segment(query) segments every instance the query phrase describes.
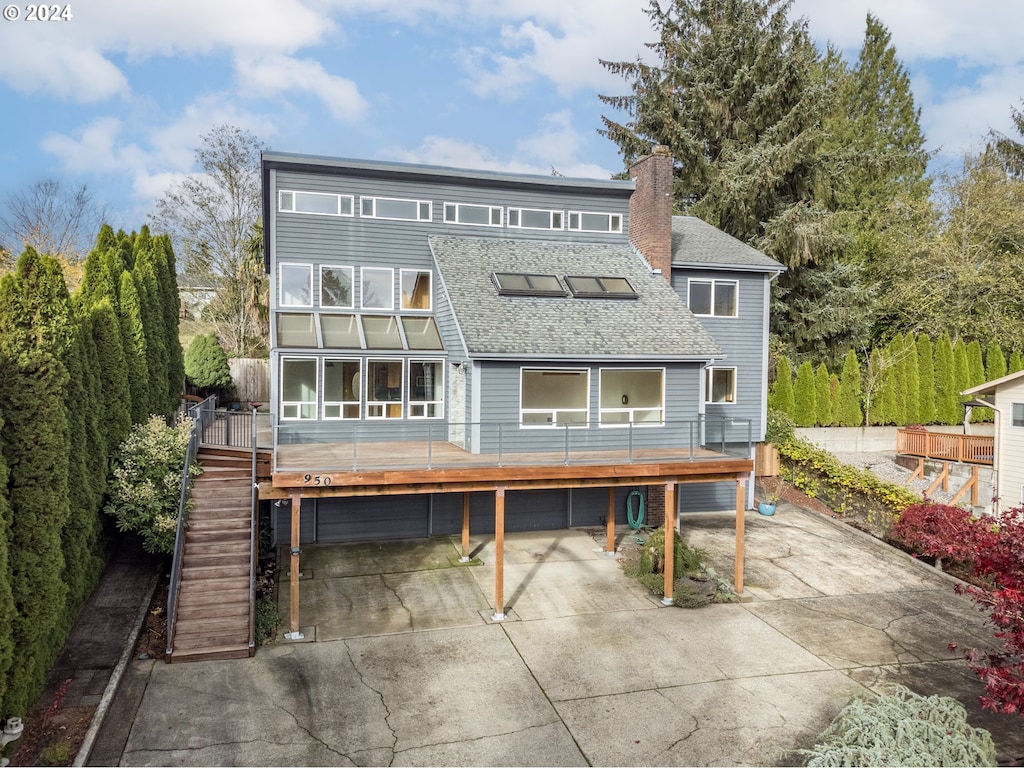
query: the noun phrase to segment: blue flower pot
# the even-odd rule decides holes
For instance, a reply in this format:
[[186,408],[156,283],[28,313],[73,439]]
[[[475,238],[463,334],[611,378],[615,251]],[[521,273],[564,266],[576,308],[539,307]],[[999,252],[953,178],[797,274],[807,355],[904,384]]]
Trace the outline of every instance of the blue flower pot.
[[761,515],[770,516],[775,514],[776,509],[776,505],[773,503],[764,502],[760,502],[758,506],[758,510]]

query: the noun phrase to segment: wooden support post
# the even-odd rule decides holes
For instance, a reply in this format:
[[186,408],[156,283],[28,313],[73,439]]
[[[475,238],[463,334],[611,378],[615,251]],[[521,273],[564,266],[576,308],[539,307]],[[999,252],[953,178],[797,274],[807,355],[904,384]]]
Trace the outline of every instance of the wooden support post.
[[505,524],[504,520],[505,514],[505,487],[500,485],[495,488],[495,611],[493,617],[493,621],[503,621],[506,617],[504,610],[504,598],[503,594],[504,580],[504,542]]
[[470,508],[470,492],[463,492],[463,511],[462,534],[462,553],[461,562],[469,562],[470,558],[469,553]]
[[676,481],[672,479],[665,483],[665,546],[664,569],[664,596],[662,602],[666,605],[671,605],[674,600],[674,541],[677,516],[676,487]]
[[926,496],[930,496],[940,484],[944,492],[948,492],[949,463],[948,461],[943,463],[943,468],[942,470],[925,493]]
[[737,479],[736,496],[736,518],[734,582],[734,588],[737,595],[742,596],[744,585],[745,537],[745,482],[741,479]]
[[610,556],[614,555],[616,550],[615,543],[615,487],[612,486],[607,489],[607,544],[606,554]]
[[291,546],[290,569],[290,592],[289,631],[284,637],[295,640],[303,639],[299,623],[299,589],[300,567],[300,520],[302,496],[296,493],[291,495]]
[[965,484],[952,498],[949,503],[951,505],[956,505],[958,501],[962,498],[969,489],[971,490],[971,502],[973,506],[978,506],[979,467],[975,464],[972,468],[972,477]]
[[908,486],[917,478],[924,479],[925,473],[925,458],[918,458],[918,465],[917,467],[907,481]]

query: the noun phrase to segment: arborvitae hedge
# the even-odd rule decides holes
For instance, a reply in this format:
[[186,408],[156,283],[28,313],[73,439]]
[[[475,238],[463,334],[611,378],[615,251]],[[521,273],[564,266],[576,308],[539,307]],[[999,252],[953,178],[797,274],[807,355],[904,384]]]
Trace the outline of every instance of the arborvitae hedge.
[[835,409],[835,421],[839,426],[850,427],[862,426],[863,422],[863,413],[861,407],[861,373],[856,353],[851,349],[845,357],[842,372],[840,378]]
[[830,426],[833,421],[833,411],[832,406],[833,392],[831,384],[831,377],[825,363],[820,363],[815,374],[815,383],[817,423],[822,426]]
[[934,423],[936,416],[936,394],[934,370],[934,354],[932,342],[928,336],[918,336],[917,345],[919,380],[918,415],[918,422],[924,424]]
[[816,394],[813,368],[809,361],[804,361],[797,370],[794,392],[795,409],[793,414],[797,427],[813,427],[817,422]]
[[791,368],[788,360],[785,356],[781,356],[776,363],[776,377],[769,396],[769,407],[791,415],[794,413],[795,405]]
[[121,274],[119,293],[119,326],[127,365],[131,395],[131,411],[132,423],[142,423],[148,417],[152,400],[149,373],[147,367],[146,338],[138,293],[130,272],[125,271]]

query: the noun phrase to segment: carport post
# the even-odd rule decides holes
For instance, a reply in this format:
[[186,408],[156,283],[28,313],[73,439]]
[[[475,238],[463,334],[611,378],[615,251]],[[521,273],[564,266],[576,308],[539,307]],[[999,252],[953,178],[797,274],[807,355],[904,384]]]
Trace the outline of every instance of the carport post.
[[505,486],[500,485],[495,487],[495,612],[492,617],[493,621],[497,622],[505,620],[503,590],[504,572],[503,574],[505,524],[504,520],[505,506]]
[[285,633],[285,639],[300,640],[305,636],[299,631],[299,597],[300,557],[300,529],[301,495],[295,492],[291,497],[291,547],[290,570],[290,597],[289,632]]
[[465,563],[470,562],[469,549],[470,510],[470,494],[468,491],[463,493],[463,512],[462,535],[462,555],[459,561]]
[[677,520],[676,483],[674,478],[665,483],[665,546],[664,569],[664,596],[661,602],[665,605],[672,605],[674,601],[673,595],[674,579],[674,539]]
[[611,485],[608,490],[607,527],[607,543],[606,556],[615,556],[615,487]]
[[743,596],[743,580],[745,549],[744,534],[745,522],[745,483],[743,479],[738,478],[736,486],[736,513],[735,556],[734,588],[737,594]]

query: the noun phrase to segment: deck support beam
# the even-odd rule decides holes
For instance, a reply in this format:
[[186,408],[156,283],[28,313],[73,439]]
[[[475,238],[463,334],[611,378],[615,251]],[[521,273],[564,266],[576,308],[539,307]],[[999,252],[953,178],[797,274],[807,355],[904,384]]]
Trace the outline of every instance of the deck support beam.
[[463,492],[463,510],[462,533],[461,546],[462,544],[462,555],[459,562],[466,563],[470,562],[469,547],[470,515],[470,492]]
[[664,596],[661,602],[665,605],[672,605],[674,601],[674,546],[678,517],[676,492],[678,487],[674,478],[668,480],[665,484],[665,544],[664,567]]
[[302,496],[298,493],[292,493],[291,498],[291,542],[290,577],[289,632],[285,633],[285,639],[300,640],[304,638],[299,625],[299,590],[300,568],[300,517]]
[[744,580],[745,540],[745,510],[746,504],[745,481],[737,477],[736,488],[736,511],[735,544],[734,589],[738,596],[743,596]]
[[606,555],[610,557],[616,555],[615,536],[615,487],[610,486],[607,491],[607,540]]
[[506,618],[504,602],[504,545],[505,523],[505,485],[497,485],[495,489],[495,604],[495,611],[491,619],[496,622],[504,621]]

